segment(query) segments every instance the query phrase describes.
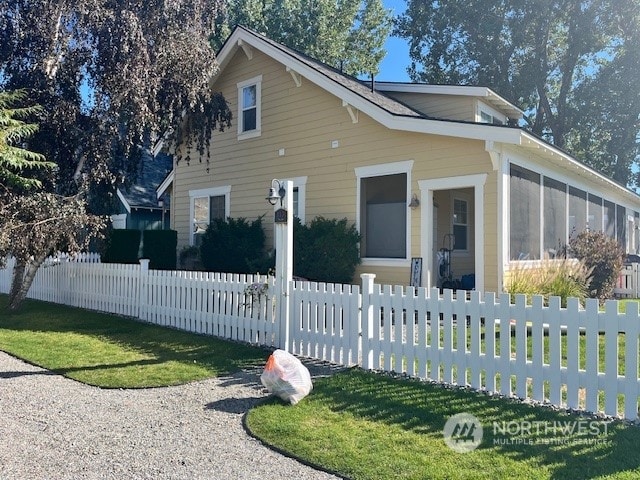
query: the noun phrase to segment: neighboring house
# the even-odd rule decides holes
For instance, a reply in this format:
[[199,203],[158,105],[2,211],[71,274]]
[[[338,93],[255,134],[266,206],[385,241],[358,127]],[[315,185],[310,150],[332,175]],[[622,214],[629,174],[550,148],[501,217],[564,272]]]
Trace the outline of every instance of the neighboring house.
[[119,229],[133,229],[144,230],[169,228],[170,208],[170,200],[168,194],[157,197],[156,190],[170,174],[173,166],[171,156],[161,153],[154,156],[146,151],[141,161],[140,170],[135,181],[128,185],[122,185],[117,188],[117,193],[119,212],[111,216],[113,227]]
[[234,112],[234,127],[213,134],[209,158],[179,162],[157,193],[172,192],[171,227],[177,230],[179,247],[196,243],[212,217],[264,217],[265,230],[271,239],[273,215],[265,196],[273,178],[294,181],[295,215],[306,223],[317,216],[347,219],[355,224],[362,235],[360,272],[375,273],[379,283],[409,284],[412,258],[421,258],[423,267],[417,278],[425,287],[441,284],[440,248],[452,246],[451,265],[454,277],[474,278],[476,290],[502,292],[506,272],[515,265],[532,264],[553,257],[570,236],[587,228],[606,231],[632,252],[638,252],[640,197],[535,135],[515,126],[523,112],[488,88],[375,82],[362,82],[240,26],[236,28],[218,54],[220,68],[211,81],[211,88],[222,92]]

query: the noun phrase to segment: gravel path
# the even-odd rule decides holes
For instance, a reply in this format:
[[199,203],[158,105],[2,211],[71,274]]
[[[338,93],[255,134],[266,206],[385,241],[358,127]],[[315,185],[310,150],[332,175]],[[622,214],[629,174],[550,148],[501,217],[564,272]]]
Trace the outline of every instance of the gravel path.
[[77,479],[320,479],[336,478],[272,451],[247,435],[242,426],[242,415],[267,394],[259,383],[258,370],[240,372],[231,376],[175,387],[133,390],[108,390],[87,386],[25,363],[0,351],[0,480]]

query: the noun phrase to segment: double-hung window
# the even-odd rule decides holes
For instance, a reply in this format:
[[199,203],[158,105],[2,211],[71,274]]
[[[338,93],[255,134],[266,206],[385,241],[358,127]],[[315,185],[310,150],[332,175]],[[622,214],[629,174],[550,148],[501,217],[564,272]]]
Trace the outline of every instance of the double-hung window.
[[453,232],[455,241],[454,245],[454,249],[464,251],[468,250],[468,233],[469,229],[468,214],[468,203],[465,199],[454,198],[453,205]]
[[258,76],[237,84],[238,92],[238,139],[250,138],[261,135],[261,90],[262,76]]
[[200,245],[202,238],[210,223],[216,219],[225,219],[229,216],[230,202],[230,185],[223,187],[216,187],[207,189],[193,190],[189,192],[192,223],[192,227],[190,240],[192,245]]

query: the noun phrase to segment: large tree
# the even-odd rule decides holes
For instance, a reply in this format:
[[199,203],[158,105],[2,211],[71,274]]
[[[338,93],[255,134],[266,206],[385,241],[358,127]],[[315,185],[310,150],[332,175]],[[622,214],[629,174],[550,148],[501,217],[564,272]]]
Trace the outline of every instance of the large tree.
[[[592,166],[603,169],[616,180],[627,182],[632,178],[631,166],[637,161],[640,106],[640,91],[637,87],[639,39],[637,32],[640,28],[640,0],[491,0],[434,2],[419,0],[409,0],[407,11],[396,20],[395,33],[409,41],[412,64],[408,70],[412,80],[425,82],[482,85],[490,86],[526,111],[526,127],[562,148],[571,148]],[[623,144],[612,139],[625,137]]]
[[[27,151],[37,152],[56,164],[55,171],[31,171],[29,176],[42,183],[43,189],[37,192],[20,189],[9,191],[0,205],[0,219],[3,223],[0,239],[0,257],[10,254],[18,259],[16,272],[23,272],[22,281],[27,282],[43,258],[54,248],[78,249],[84,246],[87,236],[96,232],[101,219],[86,211],[87,194],[105,191],[120,177],[132,176],[136,170],[141,147],[147,145],[164,132],[189,133],[201,148],[205,148],[213,129],[230,125],[231,115],[224,98],[208,89],[208,82],[216,67],[214,54],[209,43],[222,2],[215,0],[0,0],[0,87],[7,89],[28,89],[31,102],[43,106],[38,120],[40,127],[23,145]],[[11,288],[18,293],[27,283]]]
[[380,64],[385,54],[384,45],[391,28],[391,13],[384,8],[381,0],[228,0],[225,12],[217,19],[220,26],[219,32],[213,39],[214,49],[220,46],[234,25],[243,25],[264,34],[270,38],[353,75],[378,73]]
[[73,193],[80,176],[88,176],[99,181],[113,180],[113,174],[128,174],[136,169],[135,159],[141,145],[178,123],[186,111],[198,113],[207,112],[210,121],[196,123],[210,131],[201,133],[203,138],[214,128],[229,121],[229,112],[206,86],[216,67],[214,54],[207,40],[215,34],[214,20],[220,12],[221,1],[211,0],[62,0],[55,2],[43,0],[0,0],[0,79],[8,89],[28,88],[33,101],[43,106],[44,112],[39,131],[29,143],[30,147],[58,165],[57,187],[60,192]]

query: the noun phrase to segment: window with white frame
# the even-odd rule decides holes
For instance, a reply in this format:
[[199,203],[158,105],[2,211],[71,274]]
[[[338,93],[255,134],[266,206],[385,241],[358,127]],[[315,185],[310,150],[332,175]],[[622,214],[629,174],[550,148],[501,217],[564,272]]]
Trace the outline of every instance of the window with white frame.
[[398,260],[407,260],[409,249],[409,211],[407,198],[410,181],[410,173],[413,162],[409,161],[369,167],[360,167],[356,169],[359,205],[358,225],[361,237],[361,255],[365,261],[378,260],[394,262]]
[[230,198],[230,185],[223,187],[216,187],[208,189],[193,190],[189,192],[192,223],[191,235],[190,237],[192,245],[200,245],[203,236],[211,222],[216,219],[225,219],[229,216]]
[[261,131],[261,90],[262,76],[258,76],[251,79],[241,82],[237,84],[238,92],[238,139],[255,137],[260,135]]
[[468,250],[468,233],[469,229],[468,212],[468,201],[460,198],[454,198],[453,203],[453,223],[454,245],[454,250],[460,250],[464,251]]

